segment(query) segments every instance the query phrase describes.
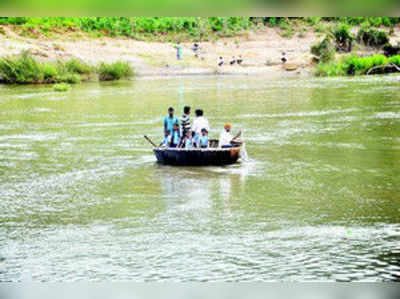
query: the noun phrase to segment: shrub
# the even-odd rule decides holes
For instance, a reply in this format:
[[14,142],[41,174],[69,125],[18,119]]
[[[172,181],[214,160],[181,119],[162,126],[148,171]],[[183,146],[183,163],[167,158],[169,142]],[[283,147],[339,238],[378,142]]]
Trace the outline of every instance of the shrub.
[[53,86],[53,90],[57,92],[64,92],[69,90],[70,89],[70,85],[69,85],[65,83],[58,83],[60,84],[56,84]]
[[59,76],[57,82],[60,82],[72,84],[79,84],[81,82],[81,78],[78,74],[74,74],[68,73]]
[[29,53],[25,51],[18,56],[10,56],[0,59],[0,75],[5,83],[14,84],[40,83],[43,79],[43,74],[42,70],[41,65],[32,58]]
[[132,76],[133,76],[133,71],[131,67],[128,62],[119,61],[111,64],[108,64],[104,63],[100,64],[98,71],[99,75],[99,80],[101,81],[105,81],[118,80],[124,78],[128,78]]
[[87,64],[75,58],[65,63],[65,66],[68,72],[69,72],[82,75],[84,74],[87,75],[91,73],[92,72],[92,68]]
[[396,46],[394,46],[389,43],[387,43],[383,48],[385,56],[389,57],[392,56],[400,54],[400,45]]
[[349,52],[351,51],[351,45],[354,38],[350,31],[350,26],[345,23],[341,23],[334,28],[333,27],[332,33],[335,39],[337,51],[338,50]]
[[360,29],[357,35],[357,41],[367,46],[378,47],[382,46],[388,43],[389,42],[389,38],[386,32],[372,28],[369,28],[368,25],[363,25]]
[[320,62],[325,63],[330,61],[334,59],[335,55],[335,49],[330,40],[328,36],[326,36],[323,40],[312,45],[311,49],[311,53],[319,57]]

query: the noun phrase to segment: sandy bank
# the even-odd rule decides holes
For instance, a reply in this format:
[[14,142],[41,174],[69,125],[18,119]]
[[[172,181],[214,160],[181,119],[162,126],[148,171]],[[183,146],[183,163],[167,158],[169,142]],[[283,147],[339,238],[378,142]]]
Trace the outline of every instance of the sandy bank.
[[[0,34],[0,56],[20,53],[23,50],[29,50],[37,57],[43,60],[67,60],[75,57],[91,64],[96,64],[100,62],[112,62],[118,60],[126,60],[134,67],[136,75],[143,76],[212,75],[218,74],[229,75],[256,75],[260,74],[274,76],[298,76],[309,75],[312,70],[310,48],[313,43],[321,37],[312,32],[307,32],[302,38],[297,35],[291,38],[280,37],[279,28],[266,28],[256,33],[252,32],[235,38],[224,38],[214,42],[206,42],[200,43],[200,50],[197,59],[192,50],[193,43],[183,43],[183,59],[178,62],[173,43],[147,42],[124,38],[102,38],[94,39],[83,36],[78,39],[74,36],[66,34],[54,39],[33,39],[19,36],[9,28],[3,27],[4,34]],[[286,53],[287,63],[294,69],[289,72],[281,63],[282,52]],[[243,59],[242,65],[230,65],[233,56],[238,57],[240,54]],[[218,66],[219,56],[223,57],[224,65]]]

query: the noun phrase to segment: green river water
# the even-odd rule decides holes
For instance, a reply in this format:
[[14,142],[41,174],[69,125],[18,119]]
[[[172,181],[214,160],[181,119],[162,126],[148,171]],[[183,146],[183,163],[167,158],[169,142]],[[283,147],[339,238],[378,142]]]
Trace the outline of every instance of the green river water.
[[[400,280],[400,76],[324,79],[266,78],[253,76],[243,77],[222,77],[140,78],[131,82],[81,84],[66,93],[56,93],[48,86],[0,86],[0,281],[126,281],[396,281]],[[218,167],[183,168],[158,165],[144,134],[160,142],[162,135],[162,119],[168,107],[173,105],[180,113],[184,105],[203,109],[211,124],[210,137],[217,137],[225,122],[233,122],[233,131],[243,129],[248,159],[232,166]]]

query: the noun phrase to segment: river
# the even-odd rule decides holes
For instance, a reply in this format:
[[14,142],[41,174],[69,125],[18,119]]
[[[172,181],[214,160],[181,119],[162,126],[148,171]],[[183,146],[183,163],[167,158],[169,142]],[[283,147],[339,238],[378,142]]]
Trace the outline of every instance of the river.
[[[141,78],[128,82],[80,84],[65,93],[57,93],[47,86],[0,86],[0,281],[171,281],[400,281],[400,76],[321,79],[267,78],[260,76],[215,77]],[[232,122],[234,132],[243,129],[249,159],[233,166],[219,167],[182,168],[158,165],[144,134],[159,142],[162,136],[162,119],[170,105],[181,113],[184,105],[203,109],[211,124],[210,137],[217,137],[225,122]]]

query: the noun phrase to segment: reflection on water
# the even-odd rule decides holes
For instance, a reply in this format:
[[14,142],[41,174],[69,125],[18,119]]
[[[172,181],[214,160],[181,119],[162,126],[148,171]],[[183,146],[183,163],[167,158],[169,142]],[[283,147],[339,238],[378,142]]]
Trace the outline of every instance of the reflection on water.
[[[105,84],[83,84],[62,95],[52,92],[50,86],[0,87],[0,238],[0,281],[72,281],[86,279],[97,281],[113,280],[224,281],[291,281],[318,280],[341,281],[396,281],[400,279],[400,193],[398,181],[400,174],[400,95],[398,91],[399,76],[344,79],[269,80],[261,77],[232,77],[151,79]],[[147,142],[143,138],[144,133],[157,141],[161,138],[161,120],[168,106],[175,106],[179,112],[186,104],[204,109],[211,124],[210,137],[217,136],[226,120],[234,124],[233,130],[244,130],[248,157],[238,164],[222,167],[174,167],[158,165]]]

